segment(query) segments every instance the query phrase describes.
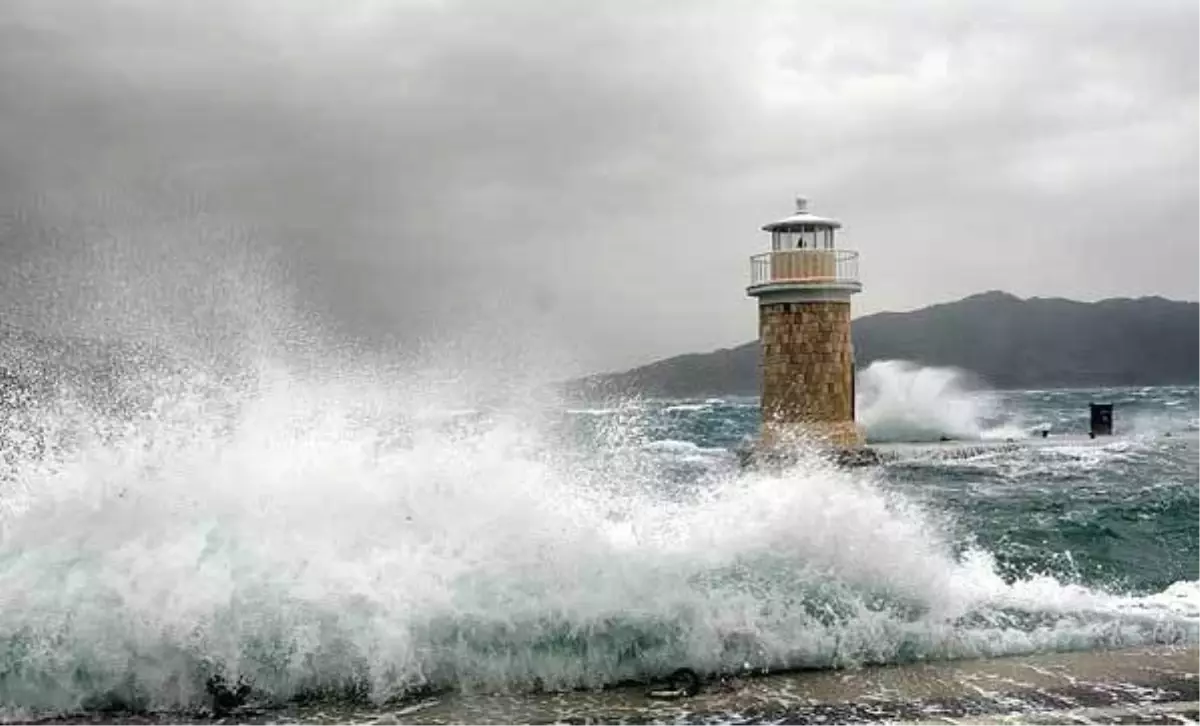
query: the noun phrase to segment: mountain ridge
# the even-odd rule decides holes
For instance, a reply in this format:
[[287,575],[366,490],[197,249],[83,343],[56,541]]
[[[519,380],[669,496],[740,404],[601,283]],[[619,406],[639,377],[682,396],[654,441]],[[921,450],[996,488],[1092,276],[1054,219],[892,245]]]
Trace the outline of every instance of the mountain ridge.
[[[924,365],[964,369],[996,389],[1057,388],[1091,386],[1191,384],[1200,380],[1200,302],[1170,300],[1160,296],[1114,297],[1087,303],[1060,297],[1020,297],[1004,291],[992,290],[906,312],[882,312],[855,318],[852,331],[859,369],[876,360],[901,359]],[[567,395],[588,398],[637,395],[670,397],[757,395],[760,380],[758,340],[705,353],[684,353],[624,371],[597,374],[567,381],[563,388]]]

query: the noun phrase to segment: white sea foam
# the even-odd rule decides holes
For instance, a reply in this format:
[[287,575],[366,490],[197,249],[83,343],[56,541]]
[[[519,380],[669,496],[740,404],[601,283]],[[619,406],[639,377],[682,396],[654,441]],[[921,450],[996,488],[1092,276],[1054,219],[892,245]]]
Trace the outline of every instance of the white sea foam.
[[643,445],[644,450],[677,454],[699,454],[726,455],[730,452],[725,449],[717,447],[704,447],[689,441],[670,439],[650,441]]
[[603,407],[601,408],[588,409],[574,408],[570,408],[566,409],[566,413],[576,415],[608,416],[619,413],[621,409],[609,407]]
[[907,361],[888,360],[874,362],[857,375],[858,420],[865,429],[868,440],[875,442],[922,442],[942,439],[969,440],[1023,438],[1027,435],[1025,427],[1017,420],[1005,420],[1000,400],[992,391],[969,387],[967,373],[953,368],[924,367]]
[[708,402],[702,403],[688,403],[671,405],[663,409],[666,412],[694,412],[707,411],[712,409],[714,403]]
[[211,670],[249,677],[259,690],[283,698],[309,688],[362,680],[378,698],[423,685],[508,687],[592,685],[662,672],[681,664],[713,670],[754,663],[821,666],[922,657],[955,657],[1196,637],[1195,582],[1148,598],[1111,594],[1039,577],[1007,584],[985,551],[955,555],[937,519],[868,476],[845,473],[813,460],[782,474],[736,473],[685,499],[660,486],[635,450],[565,451],[545,437],[535,418],[511,410],[449,425],[429,412],[429,395],[406,396],[404,380],[313,380],[269,368],[247,388],[174,387],[142,415],[116,421],[61,407],[41,411],[44,425],[72,432],[73,443],[18,460],[3,488],[0,540],[0,701],[21,708],[71,709],[111,691],[166,707],[195,703]]

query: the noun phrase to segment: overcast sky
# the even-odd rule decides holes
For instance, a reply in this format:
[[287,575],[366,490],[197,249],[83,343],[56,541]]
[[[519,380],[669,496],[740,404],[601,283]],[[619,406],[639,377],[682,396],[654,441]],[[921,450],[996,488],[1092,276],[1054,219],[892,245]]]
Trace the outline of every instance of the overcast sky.
[[21,323],[127,332],[211,316],[256,311],[264,291],[246,292],[247,269],[271,278],[268,291],[345,334],[423,341],[478,327],[555,341],[585,370],[619,368],[672,354],[739,344],[756,336],[755,302],[745,295],[750,257],[768,244],[760,225],[789,213],[797,192],[811,197],[813,210],[843,220],[842,246],[861,251],[864,292],[855,298],[855,313],[910,309],[990,289],[1082,299],[1150,295],[1196,300],[1198,284],[1198,18],[1195,0],[865,1],[593,2],[318,0],[5,0],[0,6],[0,253],[5,317]]

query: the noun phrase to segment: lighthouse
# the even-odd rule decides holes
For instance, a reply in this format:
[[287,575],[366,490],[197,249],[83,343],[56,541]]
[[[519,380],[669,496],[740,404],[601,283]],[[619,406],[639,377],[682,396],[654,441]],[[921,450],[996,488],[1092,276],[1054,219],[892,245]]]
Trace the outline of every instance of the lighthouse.
[[752,257],[749,295],[758,299],[762,382],[761,386],[762,446],[769,447],[802,440],[824,448],[844,450],[862,446],[863,440],[855,422],[855,368],[851,329],[851,296],[862,289],[858,274],[858,252],[837,248],[835,237],[841,222],[809,212],[807,199],[798,197],[794,214],[762,226],[770,235],[770,251]]

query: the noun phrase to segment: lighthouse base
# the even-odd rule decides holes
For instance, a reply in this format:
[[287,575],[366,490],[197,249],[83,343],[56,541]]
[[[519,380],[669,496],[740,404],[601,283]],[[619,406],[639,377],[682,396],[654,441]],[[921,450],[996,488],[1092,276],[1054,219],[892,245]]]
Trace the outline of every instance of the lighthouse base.
[[745,469],[776,471],[789,468],[814,455],[843,468],[854,468],[876,466],[884,464],[884,458],[877,449],[865,446],[802,448],[780,445],[772,446],[759,442],[737,450],[740,466]]
[[874,466],[883,462],[877,450],[866,446],[863,434],[854,421],[818,422],[808,421],[804,422],[772,422],[763,424],[760,440],[738,452],[742,467],[777,469],[791,467],[803,459],[810,459],[814,456],[831,461],[839,466],[846,467]]

